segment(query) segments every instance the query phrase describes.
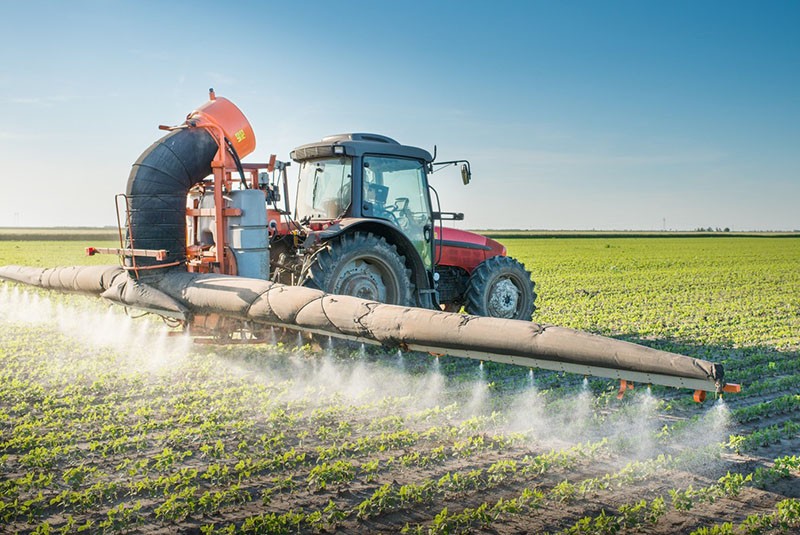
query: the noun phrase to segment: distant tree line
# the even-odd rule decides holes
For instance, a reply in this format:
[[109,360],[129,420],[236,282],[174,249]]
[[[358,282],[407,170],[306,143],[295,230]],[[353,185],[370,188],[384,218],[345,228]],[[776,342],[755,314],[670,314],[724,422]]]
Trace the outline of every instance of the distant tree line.
[[693,230],[696,232],[731,232],[731,229],[728,227],[723,228],[725,229],[718,227],[714,228],[710,227],[705,228],[701,227],[699,227]]

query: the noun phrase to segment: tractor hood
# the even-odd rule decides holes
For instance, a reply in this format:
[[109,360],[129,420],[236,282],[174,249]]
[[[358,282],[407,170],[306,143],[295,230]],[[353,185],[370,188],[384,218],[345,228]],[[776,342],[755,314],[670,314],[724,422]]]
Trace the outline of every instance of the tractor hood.
[[459,247],[470,249],[483,250],[489,253],[489,257],[499,255],[504,257],[507,253],[506,248],[500,243],[490,238],[473,232],[452,228],[445,227],[436,231],[437,245]]
[[450,266],[456,266],[464,270],[469,274],[480,264],[489,258],[497,256],[506,256],[507,252],[505,246],[496,241],[476,233],[453,228],[436,228],[436,239],[435,243],[437,250],[436,257],[439,265]]

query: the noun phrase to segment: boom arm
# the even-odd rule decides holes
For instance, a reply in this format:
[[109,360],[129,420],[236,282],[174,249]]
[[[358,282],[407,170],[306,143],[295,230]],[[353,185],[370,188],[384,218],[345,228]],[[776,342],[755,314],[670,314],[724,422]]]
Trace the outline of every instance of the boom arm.
[[132,279],[121,268],[98,266],[48,269],[13,266],[0,267],[0,278],[58,290],[100,295],[115,302],[182,319],[195,315],[213,313],[226,317],[371,343],[538,368],[712,392],[738,391],[738,385],[726,385],[722,365],[570,329],[516,320],[472,316],[417,308],[388,305],[347,296],[331,295],[307,287],[293,287],[256,279],[210,274],[201,275],[174,270],[154,276],[146,283]]

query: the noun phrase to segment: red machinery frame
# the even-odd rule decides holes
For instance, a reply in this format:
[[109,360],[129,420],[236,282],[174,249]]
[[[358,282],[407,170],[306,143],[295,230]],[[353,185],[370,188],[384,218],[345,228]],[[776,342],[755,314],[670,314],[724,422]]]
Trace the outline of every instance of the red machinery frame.
[[[231,275],[237,275],[237,270],[235,260],[228,248],[225,236],[225,232],[227,228],[227,218],[243,215],[239,208],[225,208],[224,193],[232,190],[234,181],[233,174],[239,172],[237,168],[228,166],[228,162],[216,166],[212,161],[213,181],[214,208],[187,207],[185,216],[194,218],[194,223],[191,227],[195,233],[191,236],[187,235],[187,245],[186,250],[188,272],[205,273],[213,272]],[[196,245],[198,238],[196,234],[200,217],[209,217],[214,216],[216,234],[214,248],[214,252],[210,253],[206,248]],[[274,169],[276,156],[272,155],[269,163],[240,163],[245,175],[244,180],[249,184],[248,188],[259,189],[258,177],[260,171],[265,170],[270,174]],[[222,151],[226,158],[231,158],[229,153],[220,149],[218,156]]]

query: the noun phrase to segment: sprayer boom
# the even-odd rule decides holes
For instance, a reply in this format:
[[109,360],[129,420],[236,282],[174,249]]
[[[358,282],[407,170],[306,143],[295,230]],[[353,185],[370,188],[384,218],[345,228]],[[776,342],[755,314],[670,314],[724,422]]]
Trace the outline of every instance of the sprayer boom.
[[379,345],[517,365],[527,367],[618,379],[628,384],[634,382],[690,389],[701,392],[738,392],[738,385],[725,384],[722,365],[570,329],[516,320],[483,317],[383,304],[350,296],[331,295],[309,288],[287,286],[262,280],[210,274],[195,274],[174,270],[151,276],[147,283],[132,279],[119,267],[95,266],[46,269],[5,265],[0,270],[0,278],[55,290],[98,295],[122,305],[135,307],[182,320],[210,313],[255,324],[287,328]]

